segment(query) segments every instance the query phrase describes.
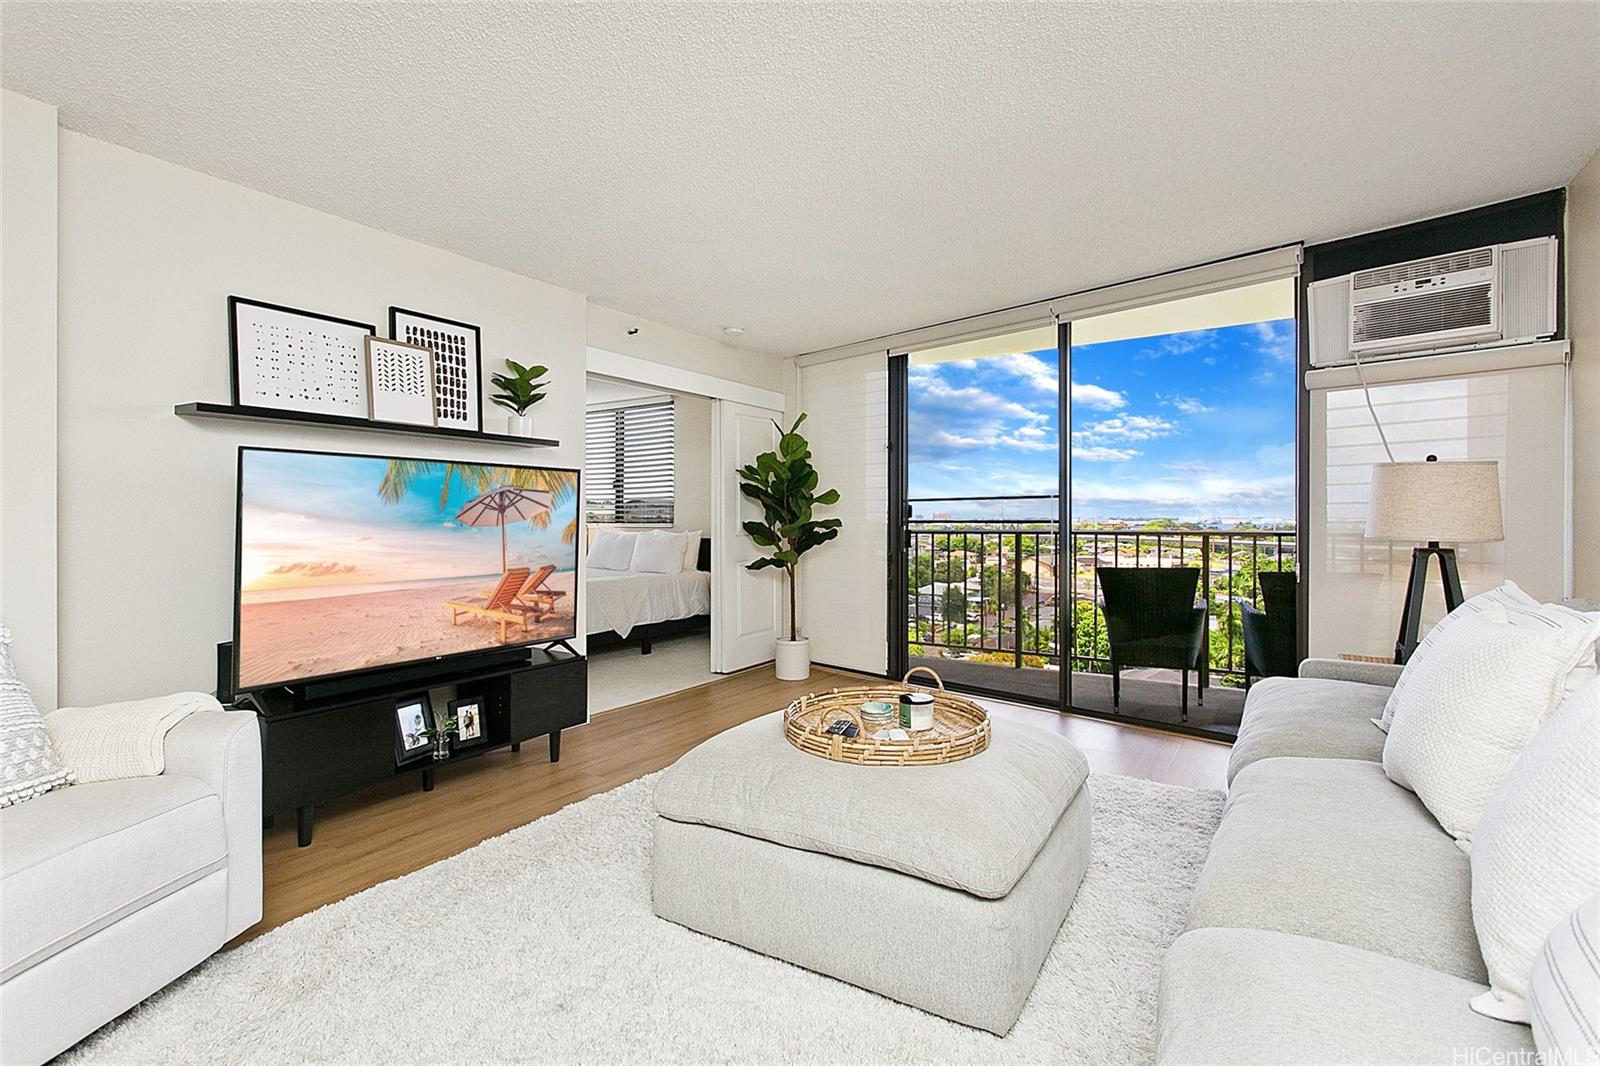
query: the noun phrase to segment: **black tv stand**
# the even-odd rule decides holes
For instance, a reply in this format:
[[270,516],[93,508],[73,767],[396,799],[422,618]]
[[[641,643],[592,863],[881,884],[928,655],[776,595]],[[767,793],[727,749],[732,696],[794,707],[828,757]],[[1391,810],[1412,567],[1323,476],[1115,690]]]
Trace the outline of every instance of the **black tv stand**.
[[[548,736],[551,763],[559,761],[561,731],[587,721],[586,659],[567,646],[565,650],[515,648],[515,654],[398,671],[375,672],[330,688],[278,688],[250,694],[239,701],[260,716],[263,751],[263,816],[269,821],[275,813],[296,811],[299,846],[309,846],[314,835],[316,806],[384,780],[417,774],[423,791],[434,791],[439,770],[475,756],[502,749],[519,752],[523,741]],[[443,720],[450,699],[475,697],[482,702],[483,739],[465,744],[452,744],[449,758],[435,759],[431,753],[397,764],[395,702],[425,691],[438,718]]]

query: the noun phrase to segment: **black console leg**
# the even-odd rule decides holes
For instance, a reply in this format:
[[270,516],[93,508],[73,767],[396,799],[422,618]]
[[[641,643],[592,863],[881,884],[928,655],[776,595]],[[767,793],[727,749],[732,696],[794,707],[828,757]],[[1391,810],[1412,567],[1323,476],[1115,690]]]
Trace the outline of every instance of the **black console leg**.
[[435,768],[429,767],[423,771],[422,779],[423,783],[423,791],[430,792],[434,790],[435,782]]
[[268,814],[263,817],[263,828],[264,830],[273,828],[274,823],[274,815]]
[[315,817],[315,807],[310,805],[304,805],[297,808],[297,842],[299,847],[308,847],[311,843],[313,838]]
[[513,753],[518,753],[521,749],[521,741],[511,743],[510,750]]
[[643,640],[641,643],[641,655],[650,655],[652,652],[652,643],[648,640]]
[[549,733],[549,750],[550,762],[554,763],[559,761],[560,755],[560,748],[561,732],[559,729]]

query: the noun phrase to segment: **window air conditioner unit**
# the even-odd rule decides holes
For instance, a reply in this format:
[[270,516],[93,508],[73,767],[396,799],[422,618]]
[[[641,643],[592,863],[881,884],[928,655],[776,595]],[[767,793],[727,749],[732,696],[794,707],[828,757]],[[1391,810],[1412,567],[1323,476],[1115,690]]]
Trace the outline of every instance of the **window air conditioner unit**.
[[1354,361],[1453,351],[1550,339],[1556,331],[1557,239],[1550,237],[1478,248],[1366,270],[1309,285],[1311,364],[1318,367],[1345,365]]

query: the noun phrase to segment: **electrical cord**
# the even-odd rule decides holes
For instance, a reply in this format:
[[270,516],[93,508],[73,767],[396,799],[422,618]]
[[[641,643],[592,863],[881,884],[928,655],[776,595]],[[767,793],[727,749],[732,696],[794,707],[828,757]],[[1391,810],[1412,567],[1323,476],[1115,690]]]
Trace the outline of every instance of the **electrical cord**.
[[1395,462],[1395,458],[1373,404],[1369,387],[1359,353],[1352,351],[1356,370],[1363,392],[1364,399],[1390,463]]

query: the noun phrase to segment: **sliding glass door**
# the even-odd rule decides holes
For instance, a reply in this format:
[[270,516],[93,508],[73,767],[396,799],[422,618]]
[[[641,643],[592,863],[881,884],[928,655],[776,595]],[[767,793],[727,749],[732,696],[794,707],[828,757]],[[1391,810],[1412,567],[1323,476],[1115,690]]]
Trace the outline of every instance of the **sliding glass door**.
[[[961,688],[1057,707],[1227,735],[1237,730],[1246,682],[1246,641],[1292,640],[1295,556],[1295,281],[1284,278],[911,353],[904,357],[904,500],[896,516],[903,577],[900,660],[906,666],[927,665]],[[1256,677],[1276,664],[1255,662]]]

